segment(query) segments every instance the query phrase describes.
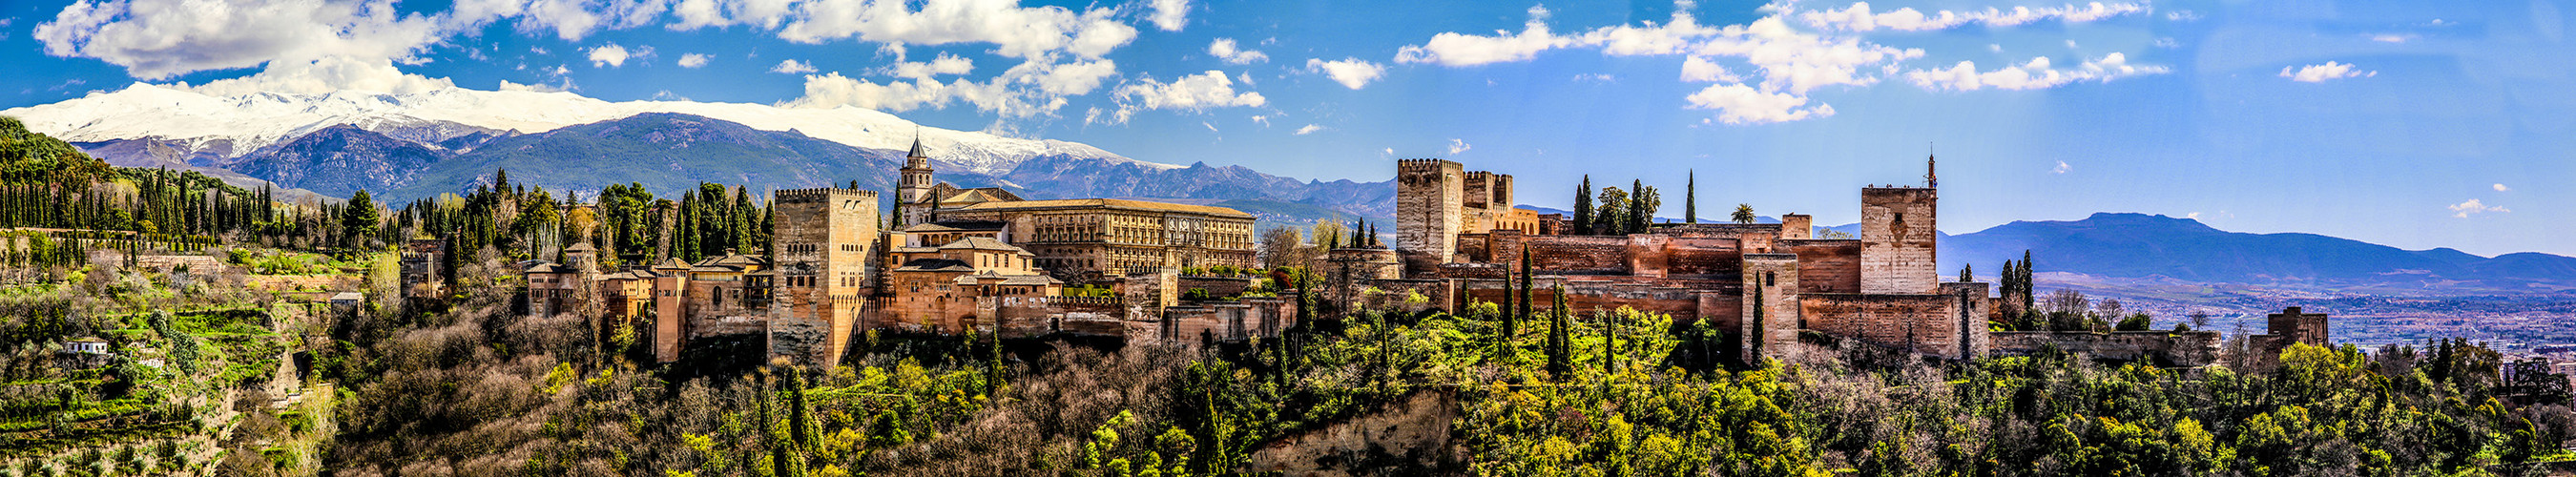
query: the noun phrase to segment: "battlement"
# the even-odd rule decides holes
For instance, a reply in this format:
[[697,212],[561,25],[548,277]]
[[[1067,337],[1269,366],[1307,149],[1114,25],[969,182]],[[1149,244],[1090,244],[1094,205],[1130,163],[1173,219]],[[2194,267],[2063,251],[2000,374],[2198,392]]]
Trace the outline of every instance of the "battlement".
[[1872,185],[1861,189],[1864,196],[1879,195],[1928,195],[1937,193],[1937,188],[1929,187],[1885,185]]
[[1460,163],[1443,159],[1431,158],[1414,158],[1410,159],[1398,159],[1398,172],[1404,172],[1413,171],[1420,172],[1435,171],[1443,167],[1463,167]]
[[871,190],[862,190],[838,188],[813,188],[809,189],[795,189],[776,191],[775,196],[776,201],[783,203],[800,202],[823,202],[838,198],[851,198],[873,200],[877,198],[878,192]]

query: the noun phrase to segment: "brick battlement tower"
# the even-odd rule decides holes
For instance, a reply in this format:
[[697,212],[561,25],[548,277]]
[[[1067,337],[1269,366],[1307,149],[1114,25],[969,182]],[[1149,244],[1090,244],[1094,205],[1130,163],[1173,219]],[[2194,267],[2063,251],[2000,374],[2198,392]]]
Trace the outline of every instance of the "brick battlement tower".
[[1397,208],[1398,252],[1409,274],[1435,273],[1438,265],[1452,262],[1456,254],[1456,236],[1464,231],[1465,207],[1464,187],[1465,171],[1459,162],[1436,159],[1402,159],[1397,162]]
[[1923,187],[1870,187],[1862,189],[1861,292],[1867,294],[1931,294],[1937,292],[1937,190],[1934,177],[1927,168],[1927,185]]
[[773,354],[796,357],[827,368],[836,365],[862,312],[861,306],[872,291],[879,226],[879,197],[875,191],[834,188],[780,190],[774,197],[773,251],[775,276],[770,279],[773,288],[771,345]]

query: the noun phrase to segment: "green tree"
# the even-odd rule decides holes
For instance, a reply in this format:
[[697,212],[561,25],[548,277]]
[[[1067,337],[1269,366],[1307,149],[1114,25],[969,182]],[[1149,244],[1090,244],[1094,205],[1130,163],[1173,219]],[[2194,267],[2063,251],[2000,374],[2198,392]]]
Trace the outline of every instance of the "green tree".
[[1621,235],[1629,232],[1626,227],[1630,220],[1628,215],[1631,211],[1630,196],[1626,191],[1616,187],[1604,187],[1596,194],[1592,219],[1595,224],[1593,228],[1595,234],[1606,235]]
[[1695,170],[1686,172],[1685,207],[1685,219],[1686,223],[1694,224],[1698,223],[1695,204],[1696,200],[1695,183]]
[[1573,215],[1574,235],[1592,235],[1596,233],[1594,226],[1593,196],[1587,173],[1582,179],[1575,194]]
[[1757,219],[1754,209],[1748,204],[1739,204],[1732,214],[1731,219],[1735,222],[1741,224],[1748,224],[1755,223]]
[[363,246],[369,237],[375,236],[381,219],[376,205],[367,191],[362,189],[355,192],[349,201],[341,219],[341,226],[351,239],[353,244]]

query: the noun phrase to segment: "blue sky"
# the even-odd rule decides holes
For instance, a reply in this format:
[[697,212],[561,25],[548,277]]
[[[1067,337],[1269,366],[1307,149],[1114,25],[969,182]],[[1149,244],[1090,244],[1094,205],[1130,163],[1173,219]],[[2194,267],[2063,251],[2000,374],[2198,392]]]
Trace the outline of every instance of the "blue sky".
[[1146,161],[1246,166],[1295,178],[1385,180],[1395,157],[1443,157],[1518,177],[1523,203],[1565,208],[1580,173],[1607,185],[1641,178],[1667,193],[1665,215],[1679,216],[1683,171],[1696,170],[1707,209],[1748,202],[1765,213],[1806,212],[1829,224],[1855,220],[1859,185],[1919,182],[1927,149],[1938,148],[1945,195],[1944,229],[1963,233],[2015,220],[2073,220],[2101,210],[2191,216],[2228,231],[2323,233],[2413,249],[2452,247],[2484,255],[2524,251],[2576,254],[2576,211],[2576,50],[2567,41],[2576,6],[2547,2],[1706,2],[1241,2],[1180,0],[1086,3],[997,0],[489,0],[374,2],[299,0],[7,1],[0,16],[0,108],[50,103],[135,82],[182,82],[221,92],[557,87],[609,101],[660,99],[878,108],[933,126],[1083,142]]

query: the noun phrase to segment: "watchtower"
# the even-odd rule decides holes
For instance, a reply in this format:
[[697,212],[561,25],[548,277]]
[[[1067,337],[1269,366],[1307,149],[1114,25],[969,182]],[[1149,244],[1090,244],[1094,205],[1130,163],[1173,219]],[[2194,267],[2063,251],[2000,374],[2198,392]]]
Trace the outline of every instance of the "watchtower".
[[[874,191],[833,188],[782,190],[775,195],[773,242],[774,267],[772,321],[824,325],[819,349],[805,350],[804,355],[826,368],[836,364],[861,313],[860,307],[872,290],[875,268],[874,258],[879,235],[878,194]],[[773,331],[773,341],[780,340]]]
[[1861,292],[1865,294],[1931,294],[1936,292],[1938,273],[1936,268],[1937,224],[1937,189],[1926,187],[1890,187],[1865,187],[1862,192],[1861,276]]
[[1433,273],[1438,265],[1451,262],[1456,254],[1455,237],[1462,232],[1464,207],[1463,166],[1458,162],[1436,159],[1403,159],[1398,161],[1397,180],[1397,211],[1398,247],[1409,274]]

